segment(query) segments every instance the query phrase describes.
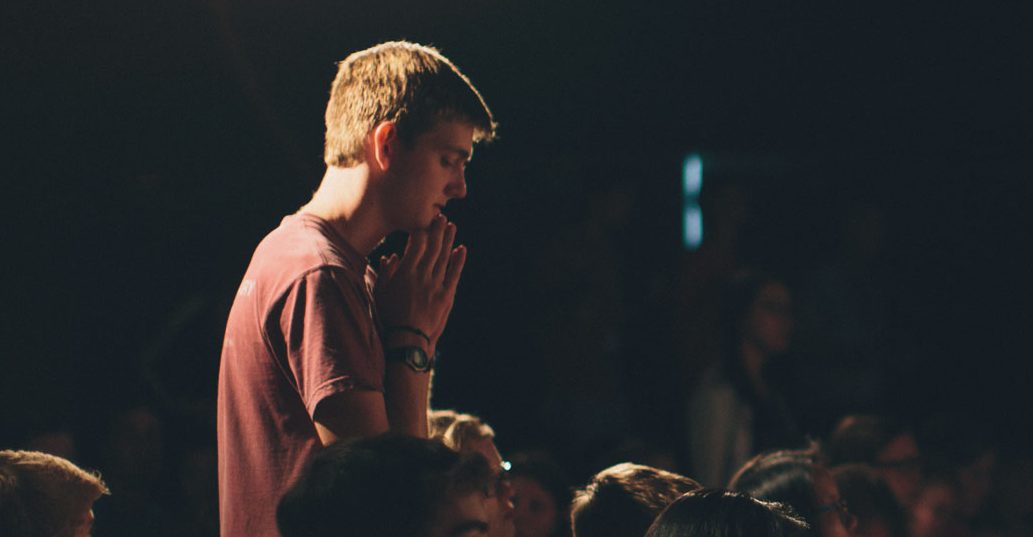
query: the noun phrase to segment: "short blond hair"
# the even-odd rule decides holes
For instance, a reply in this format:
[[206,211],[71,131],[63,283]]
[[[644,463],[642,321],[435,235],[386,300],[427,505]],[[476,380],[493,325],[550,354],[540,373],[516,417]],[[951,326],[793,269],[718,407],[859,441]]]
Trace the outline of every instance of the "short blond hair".
[[493,439],[495,434],[492,428],[475,415],[460,413],[453,410],[434,410],[429,413],[430,438],[440,440],[448,447],[457,452],[463,452],[466,445],[466,451],[470,451],[469,444],[477,439]]
[[351,167],[364,161],[365,139],[377,124],[386,121],[396,121],[399,137],[409,143],[442,120],[459,120],[474,126],[475,141],[489,141],[495,137],[496,124],[491,112],[478,91],[453,63],[434,48],[402,41],[395,41],[381,44],[352,54],[339,63],[325,114],[326,125],[324,159],[328,166]]
[[49,537],[61,535],[77,525],[99,497],[111,493],[97,474],[85,471],[66,459],[41,452],[2,450],[0,454],[0,534],[30,537]]

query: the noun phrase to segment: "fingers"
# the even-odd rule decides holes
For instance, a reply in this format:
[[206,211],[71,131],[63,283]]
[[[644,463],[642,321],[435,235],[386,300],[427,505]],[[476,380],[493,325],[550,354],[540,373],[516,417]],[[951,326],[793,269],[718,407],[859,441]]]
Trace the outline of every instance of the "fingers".
[[426,233],[427,237],[426,247],[421,258],[418,262],[417,269],[426,274],[433,274],[434,267],[438,259],[440,250],[443,240],[447,222],[444,216],[439,214],[433,219],[431,224]]
[[446,271],[456,234],[456,226],[450,222],[445,227],[444,234],[434,266],[432,275],[435,281],[441,281]]
[[467,250],[465,246],[460,245],[451,252],[447,270],[445,275],[444,286],[449,296],[454,296],[467,256]]
[[427,231],[419,230],[410,233],[401,260],[401,264],[407,270],[411,270],[417,266],[417,264],[422,257],[426,249],[427,239]]

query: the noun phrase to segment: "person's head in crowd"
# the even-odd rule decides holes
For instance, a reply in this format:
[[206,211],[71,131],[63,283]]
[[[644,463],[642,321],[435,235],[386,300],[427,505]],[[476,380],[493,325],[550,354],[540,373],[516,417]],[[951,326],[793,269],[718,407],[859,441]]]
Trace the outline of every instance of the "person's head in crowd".
[[778,279],[758,271],[743,270],[732,276],[724,285],[720,310],[720,321],[723,332],[722,366],[727,377],[746,395],[757,395],[760,373],[771,357],[785,353],[789,350],[795,325],[792,309],[792,298],[788,287]]
[[493,429],[476,416],[451,410],[432,410],[429,414],[429,429],[431,438],[438,439],[451,449],[464,453],[475,453],[484,457],[492,470],[496,485],[491,492],[495,500],[489,504],[490,537],[513,537],[515,533],[513,495],[513,489],[509,474],[509,463],[503,459],[494,442],[495,434]]
[[0,535],[15,537],[86,537],[90,535],[94,517],[92,509],[94,502],[110,491],[98,475],[85,471],[64,458],[39,452],[4,450],[0,452]]
[[807,535],[808,524],[778,503],[761,501],[742,493],[715,489],[706,489],[685,494],[668,506],[656,519],[646,533],[644,537],[803,537]]
[[812,533],[822,537],[846,537],[856,524],[856,519],[843,501],[836,483],[828,469],[817,461],[817,448],[813,447],[805,450],[787,450],[770,452],[758,455],[745,464],[732,479],[728,489],[744,492],[760,500],[772,501],[788,505],[810,525]]
[[603,470],[595,475],[585,487],[576,491],[571,507],[571,518],[574,537],[641,537],[659,513],[682,494],[703,488],[698,482],[681,475],[647,466],[629,463],[621,463]]
[[453,451],[438,441],[388,433],[384,435],[331,445],[313,457],[297,480],[279,502],[277,510],[277,523],[283,537],[336,537],[342,535],[360,537],[486,537],[488,528],[487,509],[487,489],[491,486],[491,472],[483,458]]
[[79,452],[75,436],[70,427],[62,424],[57,424],[34,431],[24,442],[23,449],[29,451],[36,451],[51,454],[72,461],[78,460]]
[[569,508],[572,496],[572,492],[564,471],[552,457],[542,452],[518,453],[512,457],[510,474],[514,491],[514,496],[516,537],[563,537],[569,535]]
[[831,466],[853,463],[862,463],[874,468],[885,481],[901,504],[906,507],[912,506],[921,487],[922,477],[920,451],[914,434],[902,424],[887,418],[868,415],[850,415],[841,419],[829,437],[825,450]]
[[136,404],[117,410],[109,423],[102,456],[104,461],[105,474],[108,480],[121,493],[114,500],[119,503],[128,501],[132,503],[136,500],[152,495],[159,489],[164,467],[166,462],[164,434],[164,424],[157,414],[146,404]]
[[914,504],[911,509],[910,530],[911,537],[936,537],[954,535],[956,530],[960,528],[959,496],[957,483],[953,476],[933,473],[925,479]]
[[1001,534],[1010,536],[1025,535],[1033,535],[1033,456],[1025,450],[1025,445],[1017,443],[1003,446],[1001,457],[995,472],[994,485],[988,505],[992,507],[991,519]]
[[842,497],[858,520],[854,533],[855,537],[908,537],[907,514],[883,479],[868,465],[852,464],[832,468],[832,472],[840,491]]
[[993,437],[993,431],[985,425],[986,421],[968,413],[948,412],[930,418],[920,430],[919,444],[926,455],[923,459],[930,472],[945,475],[952,475],[957,482],[958,506],[960,516],[972,520],[983,512],[993,484],[993,477],[998,458],[997,447]]

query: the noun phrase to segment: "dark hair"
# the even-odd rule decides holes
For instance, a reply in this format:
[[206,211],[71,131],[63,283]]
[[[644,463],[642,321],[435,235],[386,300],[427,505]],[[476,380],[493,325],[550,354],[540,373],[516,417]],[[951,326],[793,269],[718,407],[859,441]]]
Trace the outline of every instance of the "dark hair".
[[510,459],[512,466],[509,472],[511,478],[523,477],[535,481],[547,492],[551,495],[556,504],[558,520],[551,535],[558,536],[570,534],[568,511],[571,503],[573,492],[565,471],[548,453],[536,451],[515,453]]
[[480,455],[463,455],[453,451],[440,442],[389,433],[376,437],[332,445],[317,454],[304,469],[299,479],[282,498],[277,508],[277,524],[284,537],[327,537],[340,535],[342,531],[357,537],[408,537],[425,533],[439,505],[455,495],[487,490],[492,476],[486,462]]
[[839,488],[841,496],[849,505],[851,513],[857,517],[858,527],[862,531],[871,524],[881,522],[889,531],[889,537],[907,537],[906,515],[892,491],[873,469],[865,465],[853,464],[833,468],[832,472]]
[[782,283],[779,279],[767,274],[753,270],[740,270],[724,282],[720,304],[721,366],[723,373],[739,395],[754,405],[758,404],[758,399],[747,376],[740,352],[740,345],[744,336],[743,325],[753,305],[764,288],[769,285]]
[[814,486],[814,472],[822,467],[817,462],[817,448],[813,446],[805,450],[782,450],[758,455],[749,461],[738,471],[729,484],[730,489],[743,492],[761,500],[778,502],[789,506],[799,515],[812,526],[812,534],[816,533],[813,529],[817,519],[817,510],[818,502]]
[[840,420],[830,435],[825,448],[831,466],[850,463],[876,464],[879,452],[896,437],[909,431],[900,423],[887,418],[871,415],[848,415]]
[[794,537],[806,535],[808,525],[779,503],[761,501],[742,493],[715,489],[707,489],[686,494],[667,507],[657,518],[646,533],[644,537]]
[[703,488],[696,481],[674,473],[638,464],[622,463],[598,472],[584,488],[576,492],[571,509],[573,532],[576,537],[640,537],[663,509],[684,493]]

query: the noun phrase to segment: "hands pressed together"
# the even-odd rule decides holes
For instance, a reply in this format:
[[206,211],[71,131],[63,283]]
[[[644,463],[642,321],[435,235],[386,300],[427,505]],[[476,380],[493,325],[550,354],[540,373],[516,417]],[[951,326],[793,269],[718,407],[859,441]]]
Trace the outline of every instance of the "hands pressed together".
[[434,349],[443,331],[454,302],[455,293],[466,258],[467,251],[464,246],[453,247],[457,227],[439,213],[427,229],[412,232],[401,258],[394,254],[381,258],[381,269],[374,292],[379,314],[385,327],[405,326],[417,329],[430,337],[430,348]]

